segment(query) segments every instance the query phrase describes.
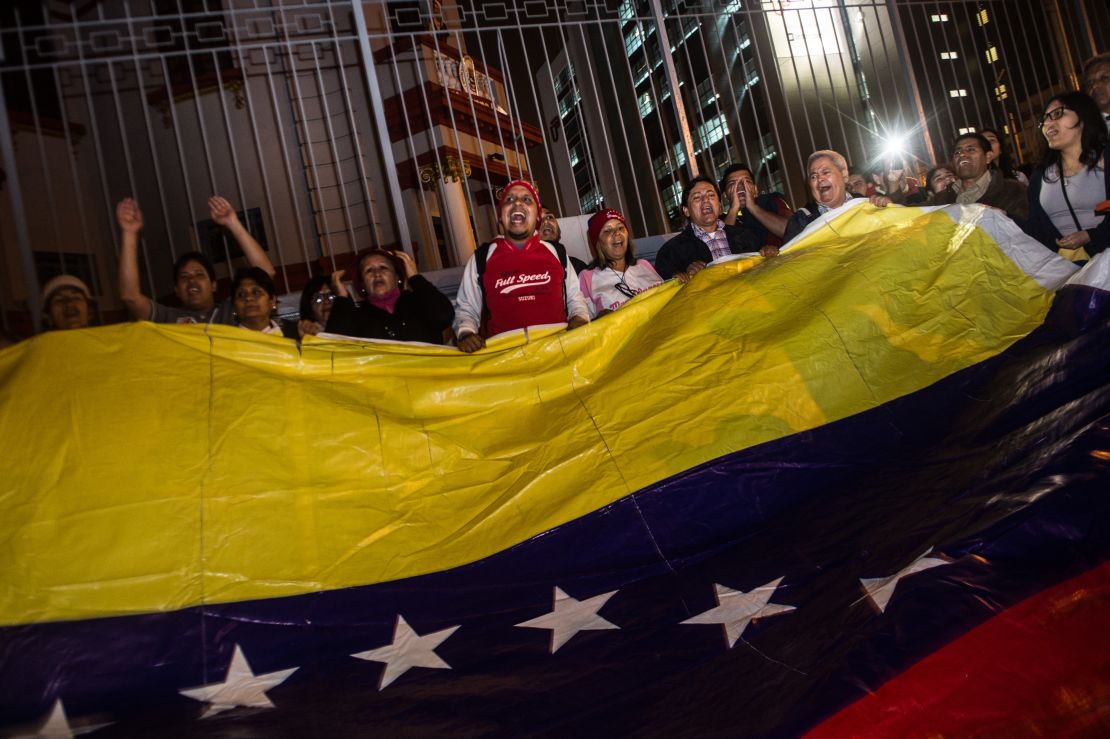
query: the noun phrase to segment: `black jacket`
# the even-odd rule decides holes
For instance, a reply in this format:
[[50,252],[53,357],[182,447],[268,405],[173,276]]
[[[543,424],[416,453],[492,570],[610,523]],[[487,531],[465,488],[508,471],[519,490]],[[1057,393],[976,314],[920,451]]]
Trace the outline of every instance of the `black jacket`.
[[[1043,181],[1044,168],[1037,167],[1031,175],[1028,188],[1029,206],[1029,218],[1025,225],[1026,232],[1053,251],[1059,251],[1055,241],[1063,235],[1054,225],[1040,203],[1040,194],[1044,186],[1059,187],[1059,182],[1047,183]],[[1089,231],[1090,243],[1085,247],[1088,254],[1093,256],[1110,246],[1110,216],[1105,216],[1100,225]],[[1103,155],[1106,197],[1110,198],[1110,146],[1108,146]]]
[[[684,271],[695,261],[710,262],[712,257],[708,246],[695,235],[692,225],[688,223],[685,229],[664,244],[655,257],[655,269],[663,279],[671,279],[676,273]],[[755,233],[739,225],[724,225],[731,253],[736,254],[748,252],[758,252],[761,247],[761,241]]]
[[340,298],[335,301],[326,328],[326,332],[364,338],[412,341],[440,344],[444,342],[443,332],[453,323],[454,309],[449,299],[427,280],[419,274],[408,280],[408,289],[403,290],[395,305],[392,314],[367,302],[357,305],[349,298]]

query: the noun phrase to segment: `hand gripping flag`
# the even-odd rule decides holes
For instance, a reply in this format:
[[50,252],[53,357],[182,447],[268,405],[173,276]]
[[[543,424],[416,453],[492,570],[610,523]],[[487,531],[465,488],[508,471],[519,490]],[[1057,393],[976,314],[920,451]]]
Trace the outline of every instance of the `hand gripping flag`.
[[504,336],[473,356],[448,348],[307,338],[304,346],[231,327],[191,328],[144,323],[48,334],[0,352],[0,440],[7,452],[0,490],[0,727],[9,734],[230,736],[412,734],[844,735],[1106,732],[1110,695],[1110,577],[1107,268],[1097,257],[1082,271],[1027,239],[997,211],[978,207],[879,210],[857,204],[823,218],[776,259],[740,259],[711,266],[685,286],[671,282],[642,294],[611,315],[578,330]]

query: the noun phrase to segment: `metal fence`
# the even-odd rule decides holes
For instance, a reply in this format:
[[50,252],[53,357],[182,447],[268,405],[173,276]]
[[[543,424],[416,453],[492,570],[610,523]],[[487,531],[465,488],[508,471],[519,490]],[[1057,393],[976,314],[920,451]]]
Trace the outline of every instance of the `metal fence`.
[[779,190],[796,203],[805,201],[804,159],[816,148],[836,148],[861,167],[894,155],[920,168],[945,158],[950,139],[963,129],[996,128],[1019,161],[1035,156],[1037,115],[1052,93],[1078,85],[1081,62],[1110,38],[1110,12],[1101,1],[825,0],[728,1],[510,0],[503,2],[251,2],[231,0],[109,0],[83,3],[16,2],[0,12],[0,148],[3,170],[0,230],[5,269],[0,294],[4,327],[26,333],[38,322],[38,286],[58,272],[78,274],[96,293],[102,321],[122,317],[116,286],[115,202],[128,195],[138,197],[146,219],[141,255],[147,291],[156,296],[171,292],[174,256],[196,248],[209,253],[225,277],[237,262],[235,248],[209,220],[204,201],[214,192],[230,198],[278,267],[279,287],[296,291],[312,275],[342,266],[353,251],[373,245],[409,250],[424,271],[455,267],[496,230],[494,207],[500,187],[516,175],[535,178],[544,201],[565,218],[590,213],[603,204],[626,212],[636,235],[665,233],[678,226],[681,183],[695,172],[718,176],[730,162],[747,162],[764,188]]

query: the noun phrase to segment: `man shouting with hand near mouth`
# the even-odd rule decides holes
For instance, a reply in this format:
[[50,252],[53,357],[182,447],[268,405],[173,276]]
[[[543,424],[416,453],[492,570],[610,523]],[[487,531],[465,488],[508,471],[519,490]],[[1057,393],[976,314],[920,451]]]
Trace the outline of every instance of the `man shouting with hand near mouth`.
[[706,266],[710,261],[732,254],[759,251],[762,245],[758,236],[751,230],[739,225],[726,225],[721,219],[721,202],[717,184],[707,176],[694,177],[686,186],[683,195],[683,213],[688,220],[685,229],[663,245],[656,256],[655,269],[663,279],[679,278],[683,283]]
[[[528,326],[566,322],[568,330],[588,323],[588,308],[580,292],[577,274],[569,263],[565,249],[541,240],[537,227],[541,207],[539,197],[531,182],[516,179],[504,188],[498,205],[499,219],[503,234],[478,248],[468,261],[459,287],[454,328],[460,350],[470,353],[486,345],[483,335],[490,336]],[[484,316],[487,320],[485,332],[480,331]]]

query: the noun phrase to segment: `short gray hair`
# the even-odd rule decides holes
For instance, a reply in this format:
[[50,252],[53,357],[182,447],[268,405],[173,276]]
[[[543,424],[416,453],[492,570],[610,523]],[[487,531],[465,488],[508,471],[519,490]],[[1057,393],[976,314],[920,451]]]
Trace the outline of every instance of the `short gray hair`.
[[807,174],[814,161],[823,158],[827,158],[831,160],[836,168],[842,173],[846,179],[849,175],[849,168],[846,159],[838,152],[831,150],[817,150],[810,155],[807,161],[806,170]]

